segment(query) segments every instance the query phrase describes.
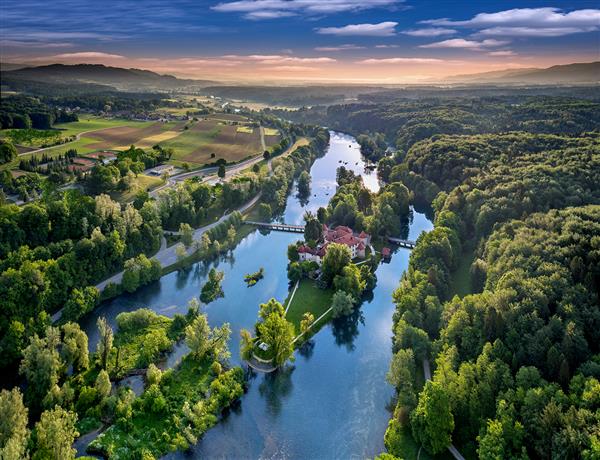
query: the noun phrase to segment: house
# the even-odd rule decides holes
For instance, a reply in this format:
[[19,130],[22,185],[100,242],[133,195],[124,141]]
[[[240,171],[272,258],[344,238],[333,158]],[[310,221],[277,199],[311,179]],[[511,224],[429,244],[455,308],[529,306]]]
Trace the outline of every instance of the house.
[[320,265],[325,254],[326,250],[326,245],[323,245],[318,248],[312,248],[306,245],[302,245],[298,248],[299,260],[302,261],[314,261]]
[[381,253],[384,260],[389,260],[391,257],[391,252],[390,248],[386,247],[384,247],[383,249],[382,247]]
[[162,165],[154,168],[149,171],[150,176],[151,175],[158,176],[163,176],[161,175],[166,174],[170,175],[173,172],[175,168],[171,165]]
[[364,231],[357,235],[355,235],[352,229],[346,226],[338,226],[334,228],[330,228],[324,224],[323,227],[323,239],[326,244],[334,243],[343,244],[347,246],[350,249],[352,258],[364,258],[366,254],[365,252],[366,248],[370,243],[370,235],[364,232]]

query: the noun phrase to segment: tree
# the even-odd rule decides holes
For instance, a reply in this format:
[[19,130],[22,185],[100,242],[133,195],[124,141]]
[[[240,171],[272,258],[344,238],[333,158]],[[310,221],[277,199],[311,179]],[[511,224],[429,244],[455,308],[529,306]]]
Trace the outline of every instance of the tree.
[[281,316],[285,316],[285,310],[282,304],[273,298],[272,298],[267,302],[259,305],[259,316],[263,321],[267,319],[270,315],[275,314]]
[[322,266],[322,278],[329,286],[337,274],[342,273],[343,268],[351,262],[351,254],[350,249],[345,245],[336,243],[332,243],[327,246],[326,254],[323,259]]
[[271,156],[270,152],[267,150],[266,149],[263,153],[263,156],[264,160],[269,160]]
[[28,409],[23,403],[23,398],[19,388],[14,388],[10,391],[3,389],[0,393],[0,458],[4,460],[19,460],[28,458],[27,451],[27,446],[29,437],[28,420]]
[[224,164],[220,164],[218,167],[218,177],[222,179],[225,178],[226,173],[226,169]]
[[211,246],[212,242],[209,235],[207,233],[203,233],[201,237],[200,244],[200,249],[203,254],[207,254]]
[[338,318],[344,316],[348,316],[352,314],[354,310],[354,305],[355,299],[349,294],[343,291],[336,291],[333,296],[332,303],[332,314],[333,318]]
[[146,380],[149,386],[150,385],[155,384],[159,384],[162,378],[162,372],[154,363],[150,363],[147,370],[146,375]]
[[39,405],[50,389],[57,385],[63,364],[57,349],[60,342],[60,333],[57,328],[49,327],[46,330],[46,337],[42,338],[35,334],[31,338],[30,343],[27,348],[23,351],[23,357],[20,367],[20,373],[26,377],[28,384],[27,393],[32,404]]
[[309,215],[307,221],[306,219],[304,234],[306,241],[317,241],[321,238],[322,230],[322,224],[315,218],[311,215]]
[[210,328],[206,315],[200,313],[185,330],[185,340],[194,356],[198,359],[203,359],[209,352],[216,360],[226,360],[229,356],[227,345],[231,332],[229,323],[225,323],[220,327]]
[[450,402],[446,389],[439,383],[431,381],[427,381],[423,390],[419,396],[419,401],[417,406],[411,415],[411,425],[414,438],[431,454],[437,454],[445,450],[451,442],[451,434],[454,429],[454,418],[451,411]]
[[105,317],[100,317],[97,321],[97,325],[99,332],[99,340],[97,346],[97,352],[100,357],[102,369],[107,370],[109,356],[112,349],[113,343],[113,331]]
[[289,244],[288,247],[287,251],[288,259],[290,262],[297,262],[299,259],[298,246],[295,244]]
[[72,364],[75,371],[81,371],[87,368],[89,364],[88,341],[87,335],[82,331],[77,323],[70,322],[63,325],[62,327],[64,335],[63,340],[63,345],[61,351],[63,358],[67,364]]
[[73,289],[65,305],[62,316],[65,319],[75,321],[91,311],[92,311],[97,304],[99,299],[99,290],[93,286],[87,286],[81,289],[77,288]]
[[313,324],[315,319],[313,314],[309,312],[305,312],[302,317],[300,324],[300,332],[302,333],[306,333],[312,325]]
[[185,223],[181,223],[179,229],[179,231],[181,235],[181,241],[186,248],[188,248],[192,245],[193,241],[193,230],[191,226],[189,224]]
[[178,243],[175,249],[176,255],[178,261],[181,261],[187,257],[187,252],[184,245],[180,243]]
[[252,336],[251,332],[246,329],[241,328],[240,333],[241,338],[240,343],[240,352],[242,359],[247,360],[251,358],[254,346],[254,339]]
[[343,291],[351,295],[356,300],[360,299],[364,290],[365,290],[366,284],[362,277],[361,270],[355,264],[349,264],[342,269],[342,273],[334,277],[333,287],[337,291]]
[[262,221],[269,221],[272,217],[272,210],[271,206],[267,203],[260,203],[259,208],[259,215]]
[[112,387],[109,376],[106,370],[102,369],[99,373],[96,379],[95,384],[95,388],[100,398],[103,400],[110,395]]
[[185,329],[185,341],[191,351],[191,353],[199,359],[203,358],[210,349],[210,343],[209,338],[211,330],[206,315],[200,313]]
[[7,141],[0,141],[0,164],[9,162],[16,158],[18,153],[16,149],[13,144]]
[[79,434],[76,430],[77,415],[58,406],[53,409],[42,413],[40,421],[35,425],[36,451],[33,457],[34,460],[44,460],[48,459],[55,460],[67,460],[75,458],[76,450],[71,447],[75,439]]
[[293,358],[293,354],[294,348],[293,344],[294,334],[294,328],[293,324],[286,320],[285,317],[277,312],[273,312],[266,317],[266,319],[257,325],[260,339],[268,345],[273,355],[273,363],[277,366],[281,366],[289,359]]

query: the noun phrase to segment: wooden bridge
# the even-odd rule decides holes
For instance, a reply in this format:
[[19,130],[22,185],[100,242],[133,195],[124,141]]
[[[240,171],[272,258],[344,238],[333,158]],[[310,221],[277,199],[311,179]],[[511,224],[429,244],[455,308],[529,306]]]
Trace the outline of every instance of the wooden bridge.
[[293,225],[282,223],[271,223],[251,221],[245,221],[247,224],[254,225],[259,227],[266,228],[273,230],[286,232],[299,233],[304,233],[305,226],[301,225]]
[[388,241],[395,244],[399,245],[401,247],[409,249],[414,249],[416,243],[413,241],[401,239],[400,238],[388,237]]

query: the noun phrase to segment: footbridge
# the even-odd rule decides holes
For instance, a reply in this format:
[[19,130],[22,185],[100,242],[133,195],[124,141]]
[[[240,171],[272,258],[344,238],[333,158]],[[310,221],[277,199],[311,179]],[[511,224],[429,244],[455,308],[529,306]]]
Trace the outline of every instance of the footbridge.
[[388,237],[388,241],[392,243],[396,244],[401,247],[409,249],[413,249],[416,245],[415,241],[408,240],[392,237]]
[[250,221],[245,221],[247,224],[254,225],[258,227],[265,228],[272,230],[287,232],[296,233],[304,233],[305,226],[299,225],[294,225],[282,223],[273,223]]

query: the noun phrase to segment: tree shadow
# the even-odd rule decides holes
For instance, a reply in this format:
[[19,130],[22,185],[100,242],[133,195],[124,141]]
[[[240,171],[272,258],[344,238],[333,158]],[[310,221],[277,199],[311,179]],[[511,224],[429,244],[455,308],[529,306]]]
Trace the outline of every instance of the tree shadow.
[[364,325],[364,316],[359,306],[357,306],[351,315],[338,318],[332,320],[332,332],[337,346],[345,346],[348,351],[353,351],[355,348],[354,342],[359,334],[359,323]]
[[266,374],[258,389],[260,395],[265,399],[267,412],[272,416],[277,417],[280,413],[283,405],[283,401],[291,392],[293,388],[292,378],[292,374],[295,369],[294,365],[286,365],[272,373]]

